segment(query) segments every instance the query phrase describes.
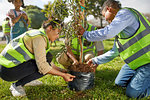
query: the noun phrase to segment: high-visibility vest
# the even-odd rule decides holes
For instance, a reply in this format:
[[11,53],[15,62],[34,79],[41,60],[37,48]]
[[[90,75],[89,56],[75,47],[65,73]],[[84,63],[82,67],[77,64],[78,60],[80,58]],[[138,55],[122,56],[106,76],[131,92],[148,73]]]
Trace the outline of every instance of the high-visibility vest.
[[125,8],[123,9],[127,9],[131,11],[134,15],[138,16],[139,23],[140,23],[139,27],[136,32],[135,34],[128,38],[123,38],[121,35],[125,33],[121,32],[120,32],[117,37],[116,40],[117,40],[116,45],[117,43],[118,50],[122,59],[128,64],[130,68],[134,70],[143,65],[150,63],[150,24],[149,22],[141,13],[134,9],[130,8]]
[[2,25],[3,33],[10,33],[10,30],[9,21],[3,21]]
[[0,56],[0,65],[1,65],[7,68],[11,68],[16,66],[24,62],[28,61],[32,59],[36,59],[35,58],[34,54],[30,53],[30,52],[26,47],[24,43],[24,40],[23,39],[25,35],[29,36],[30,37],[36,37],[40,35],[44,36],[47,40],[47,46],[46,51],[47,53],[50,49],[50,45],[49,42],[48,37],[47,37],[45,32],[44,29],[40,29],[38,30],[32,30],[28,31],[21,35],[11,41],[10,42],[4,49],[1,53]]
[[[94,42],[91,42],[87,41],[84,37],[83,39],[83,53],[90,51],[93,51],[95,54],[96,47],[95,49]],[[73,36],[74,38],[72,40],[72,52],[77,55],[80,55],[80,50],[81,50],[79,42],[77,36],[75,36],[77,37]],[[87,32],[88,31],[92,31],[98,29],[96,27],[90,24],[88,24]]]

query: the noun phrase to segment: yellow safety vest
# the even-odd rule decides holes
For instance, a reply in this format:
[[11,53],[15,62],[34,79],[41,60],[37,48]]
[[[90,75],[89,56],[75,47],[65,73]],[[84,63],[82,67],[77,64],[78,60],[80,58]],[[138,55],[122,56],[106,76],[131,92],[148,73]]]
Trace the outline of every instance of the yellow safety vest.
[[30,53],[30,52],[26,47],[24,43],[23,38],[26,35],[31,37],[35,37],[40,35],[44,36],[47,40],[47,46],[46,51],[47,53],[50,49],[50,45],[49,42],[48,37],[47,37],[45,32],[44,29],[40,29],[38,30],[34,30],[28,31],[21,35],[11,41],[10,42],[4,49],[1,53],[0,56],[0,65],[5,66],[3,67],[11,68],[16,66],[24,62],[28,61],[32,59],[35,59],[34,54]]
[[3,21],[2,25],[3,33],[10,33],[10,26],[8,25],[9,23],[9,21]]
[[140,25],[135,34],[132,36],[128,38],[123,38],[122,39],[121,34],[123,34],[123,32],[119,33],[116,39],[117,40],[116,44],[117,43],[118,50],[122,59],[128,64],[130,68],[134,70],[143,65],[150,63],[150,24],[148,20],[140,13],[137,10],[129,8],[125,8],[123,9],[127,9],[131,11],[132,13],[138,15],[136,16],[140,16],[138,17]]

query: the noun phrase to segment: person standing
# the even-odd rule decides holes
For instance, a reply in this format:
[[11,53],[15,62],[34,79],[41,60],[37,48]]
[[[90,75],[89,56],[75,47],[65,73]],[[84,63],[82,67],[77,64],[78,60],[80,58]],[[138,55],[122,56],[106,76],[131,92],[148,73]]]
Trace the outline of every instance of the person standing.
[[61,31],[61,27],[63,26],[62,22],[59,20],[53,20],[43,23],[43,28],[41,28],[38,30],[32,30],[28,31],[14,39],[10,41],[10,42],[4,49],[1,53],[0,56],[0,76],[3,80],[8,81],[17,81],[10,86],[10,90],[13,96],[25,96],[26,94],[24,89],[23,86],[28,83],[32,81],[40,78],[44,76],[45,75],[50,74],[59,76],[63,77],[65,81],[71,81],[76,77],[72,75],[67,73],[66,74],[66,70],[60,68],[51,63],[53,57],[51,53],[50,52],[50,46],[49,42],[53,42],[55,40],[59,37],[59,32]]
[[15,9],[11,9],[9,10],[7,15],[10,19],[11,30],[10,34],[12,40],[13,39],[27,31],[28,29],[29,22],[28,17],[26,13],[24,11],[20,10],[20,6],[21,7],[23,3],[22,0],[11,0],[8,2],[12,2],[13,6],[14,4]]
[[7,16],[6,18],[3,22],[2,24],[2,28],[4,35],[6,39],[6,43],[7,45],[10,41],[10,27],[9,18]]
[[109,39],[115,37],[115,42],[113,48],[109,51],[104,54],[91,59],[88,62],[89,65],[96,65],[106,63],[110,61],[116,57],[120,54],[120,56],[124,61],[126,63],[121,69],[118,75],[115,80],[115,84],[122,87],[126,87],[126,95],[131,98],[139,98],[148,97],[150,94],[150,38],[150,24],[149,22],[140,12],[133,8],[121,8],[121,5],[119,1],[113,0],[109,0],[105,1],[102,7],[102,14],[105,18],[105,20],[109,22],[109,25],[101,29],[93,31],[85,31],[83,27],[81,25],[80,29],[80,33],[79,34],[86,38],[89,41],[97,41]]

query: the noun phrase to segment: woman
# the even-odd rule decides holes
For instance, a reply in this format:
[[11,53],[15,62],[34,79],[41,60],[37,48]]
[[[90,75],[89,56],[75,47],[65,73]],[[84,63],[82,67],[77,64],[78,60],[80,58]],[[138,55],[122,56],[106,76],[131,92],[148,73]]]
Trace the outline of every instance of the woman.
[[62,24],[61,26],[61,21],[57,20],[52,20],[52,21],[44,23],[42,28],[38,30],[32,30],[28,31],[14,39],[9,43],[1,53],[0,56],[0,76],[3,80],[8,81],[14,81],[18,80],[17,82],[12,84],[10,88],[11,91],[13,96],[25,96],[26,94],[23,88],[23,87],[25,84],[42,77],[47,74],[51,74],[56,75],[63,77],[65,81],[72,81],[75,76],[73,76],[67,73],[65,73],[66,71],[61,69],[57,67],[53,64],[50,64],[51,60],[52,60],[52,56],[49,51],[50,46],[49,42],[53,42],[55,40],[59,37],[59,33],[61,30]]
[[10,36],[11,34],[11,39],[13,39],[22,34],[28,30],[28,28],[27,28],[29,24],[28,16],[27,15],[24,11],[20,10],[20,8],[23,4],[22,0],[9,0],[7,1],[12,2],[13,6],[14,4],[15,9],[10,9],[7,15],[11,20],[11,29]]

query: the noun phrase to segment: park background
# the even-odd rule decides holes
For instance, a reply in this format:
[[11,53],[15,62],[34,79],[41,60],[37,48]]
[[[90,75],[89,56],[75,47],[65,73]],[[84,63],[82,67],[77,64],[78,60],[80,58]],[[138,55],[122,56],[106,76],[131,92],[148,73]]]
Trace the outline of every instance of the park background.
[[[99,65],[96,71],[95,76],[95,87],[89,90],[78,92],[72,91],[68,89],[67,84],[62,78],[57,76],[47,75],[40,79],[44,84],[45,85],[34,87],[25,87],[26,93],[27,91],[27,96],[22,98],[18,97],[18,98],[13,97],[10,92],[9,89],[11,82],[7,82],[0,79],[0,100],[51,100],[134,100],[136,99],[131,99],[125,96],[125,89],[115,86],[114,83],[115,78],[124,63],[120,58],[121,57],[116,57],[115,59],[108,63],[101,65]],[[125,7],[132,7],[138,10],[144,14],[146,14],[147,19],[149,19],[150,17],[150,5],[149,7],[150,1],[148,0],[120,0],[124,8]],[[7,11],[12,8],[13,8],[12,4],[7,2],[7,0],[0,0],[0,27],[2,22],[6,16]],[[54,3],[54,0],[24,0],[26,6],[28,5],[32,5],[37,7],[38,8],[43,9],[45,4],[46,5],[47,5],[49,1]],[[56,41],[56,45],[52,44],[51,50],[54,55],[58,53],[62,44],[63,44],[63,41]],[[114,39],[104,40],[105,53],[106,52],[112,48],[113,43]],[[93,17],[95,16],[90,15],[87,17],[89,22],[90,23],[96,26],[100,25],[99,20],[101,19],[97,19]],[[2,51],[5,46],[6,46],[5,41],[0,41],[0,52]],[[71,17],[70,15],[68,18],[65,18],[65,22],[66,22],[70,21]],[[55,62],[55,58],[53,60],[59,67],[63,67],[56,62]],[[150,98],[144,98],[141,100],[145,100],[150,99]],[[104,25],[107,24],[105,21],[103,21]],[[4,34],[1,31],[0,34]]]

